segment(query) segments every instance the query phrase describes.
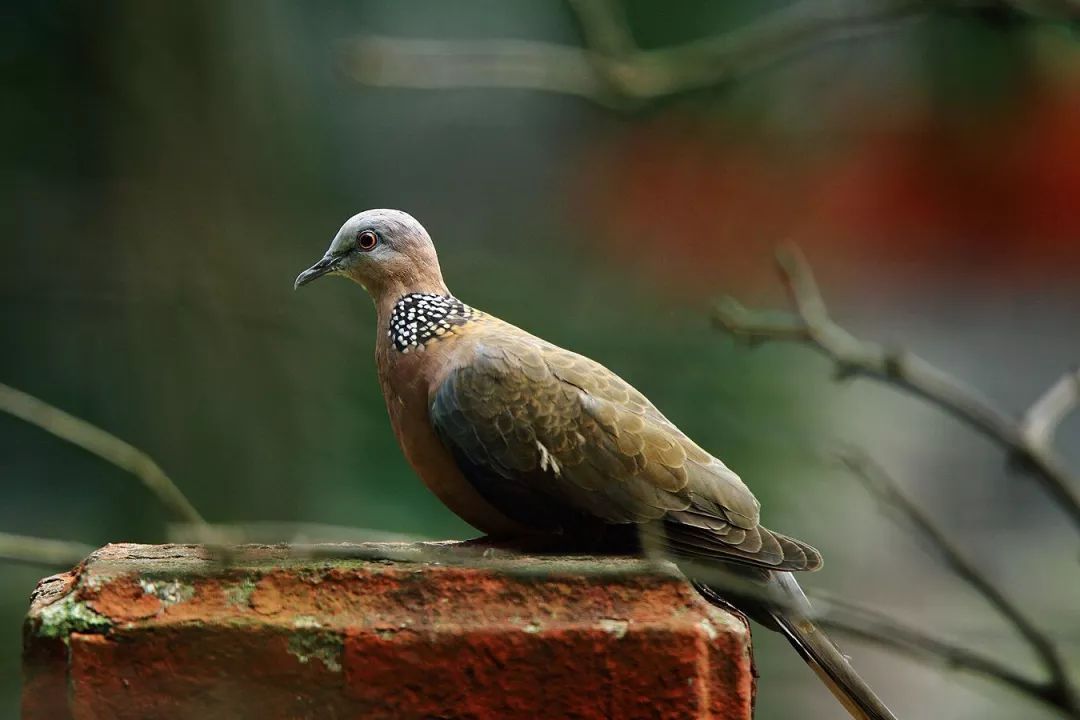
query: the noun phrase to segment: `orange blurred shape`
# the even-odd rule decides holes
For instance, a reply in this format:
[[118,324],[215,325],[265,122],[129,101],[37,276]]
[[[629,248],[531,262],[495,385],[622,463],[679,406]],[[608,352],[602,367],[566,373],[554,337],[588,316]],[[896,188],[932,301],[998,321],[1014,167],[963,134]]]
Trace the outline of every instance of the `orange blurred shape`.
[[1040,90],[1008,113],[990,114],[962,122],[931,114],[900,128],[864,121],[858,134],[835,149],[777,147],[761,138],[703,129],[669,118],[633,127],[600,153],[589,158],[580,211],[614,255],[640,260],[649,272],[690,292],[750,289],[772,281],[769,255],[774,245],[791,239],[805,248],[821,274],[839,282],[871,267],[900,281],[963,276],[996,283],[1066,283],[1080,277],[1080,91]]

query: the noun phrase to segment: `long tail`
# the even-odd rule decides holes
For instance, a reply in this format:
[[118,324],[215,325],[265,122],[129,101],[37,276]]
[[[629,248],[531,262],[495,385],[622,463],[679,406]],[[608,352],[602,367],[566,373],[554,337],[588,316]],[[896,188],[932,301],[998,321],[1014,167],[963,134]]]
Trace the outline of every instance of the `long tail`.
[[799,585],[791,573],[774,572],[770,579],[786,601],[783,608],[769,611],[773,620],[794,648],[820,677],[832,693],[856,720],[896,720],[895,716],[853,668],[846,657],[824,631],[812,622],[809,602]]
[[[775,603],[762,602],[762,598],[742,598],[737,607],[768,627],[783,634],[789,642],[855,720],[896,720],[895,716],[854,669],[835,643],[812,620],[813,612],[808,599],[790,572],[768,572],[767,593],[776,597]],[[731,607],[717,588],[699,582],[695,584],[711,602]]]

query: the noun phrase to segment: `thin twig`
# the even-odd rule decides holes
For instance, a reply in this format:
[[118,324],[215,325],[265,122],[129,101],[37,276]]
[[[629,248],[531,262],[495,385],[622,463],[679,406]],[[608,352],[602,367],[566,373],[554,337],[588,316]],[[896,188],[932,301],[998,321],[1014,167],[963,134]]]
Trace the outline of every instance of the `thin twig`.
[[80,543],[6,533],[0,533],[0,560],[39,565],[67,567],[77,565],[96,548]]
[[27,393],[0,383],[0,409],[85,450],[137,477],[177,519],[202,525],[205,521],[176,485],[147,454],[113,435],[81,419],[71,415]]
[[1073,686],[1067,669],[1057,647],[1045,633],[1041,631],[1020,607],[1007,598],[997,586],[978,568],[968,561],[943,530],[917,505],[904,493],[894,479],[877,463],[864,453],[854,450],[845,450],[838,455],[839,459],[851,472],[885,506],[897,512],[915,531],[918,537],[928,542],[954,574],[978,593],[1010,623],[1031,647],[1049,675],[1050,681],[1044,688],[1053,696],[1061,699],[1065,708],[1080,712],[1080,696]]
[[[1080,500],[1075,489],[1080,483],[1068,470],[1054,450],[1037,439],[1046,437],[1042,429],[1033,441],[1027,424],[1000,409],[981,393],[908,351],[887,348],[858,338],[832,320],[805,259],[796,248],[778,251],[777,258],[780,273],[797,314],[759,313],[745,308],[731,298],[721,301],[714,310],[714,324],[735,337],[756,343],[774,340],[802,342],[815,348],[835,362],[837,379],[868,377],[902,390],[934,405],[995,441],[1042,485],[1080,530]],[[1036,427],[1053,428],[1071,406],[1061,401],[1064,391],[1051,391],[1035,404]]]

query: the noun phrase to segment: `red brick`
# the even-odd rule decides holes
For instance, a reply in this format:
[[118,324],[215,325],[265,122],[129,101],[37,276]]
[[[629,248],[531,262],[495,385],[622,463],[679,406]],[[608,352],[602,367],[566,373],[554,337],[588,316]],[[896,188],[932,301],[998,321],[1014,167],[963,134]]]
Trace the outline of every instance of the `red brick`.
[[[43,636],[29,622],[25,625],[22,661],[23,669],[23,700],[22,715],[25,720],[67,720],[70,716],[67,693],[68,683],[67,665],[68,649],[63,638]],[[41,611],[71,593],[76,581],[75,572],[48,577],[40,581],[31,598],[30,617],[40,616]]]
[[283,547],[245,547],[233,551],[229,565],[212,559],[206,549],[193,546],[107,545],[69,575],[45,580],[27,619],[24,648],[24,718],[426,718],[750,718],[753,690],[749,632],[741,619],[707,604],[673,569],[627,558],[556,558],[506,555],[480,559],[468,548],[445,544],[321,546],[313,550],[335,558],[297,559]]

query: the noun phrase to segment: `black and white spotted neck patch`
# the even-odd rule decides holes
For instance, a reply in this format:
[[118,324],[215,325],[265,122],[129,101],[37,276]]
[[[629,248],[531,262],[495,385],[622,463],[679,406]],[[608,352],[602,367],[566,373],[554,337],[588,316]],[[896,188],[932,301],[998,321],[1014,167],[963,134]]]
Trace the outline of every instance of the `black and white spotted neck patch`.
[[464,325],[480,313],[452,296],[423,293],[410,293],[399,299],[395,305],[389,322],[388,335],[397,350],[404,353],[423,348],[428,341],[451,332],[454,327]]

